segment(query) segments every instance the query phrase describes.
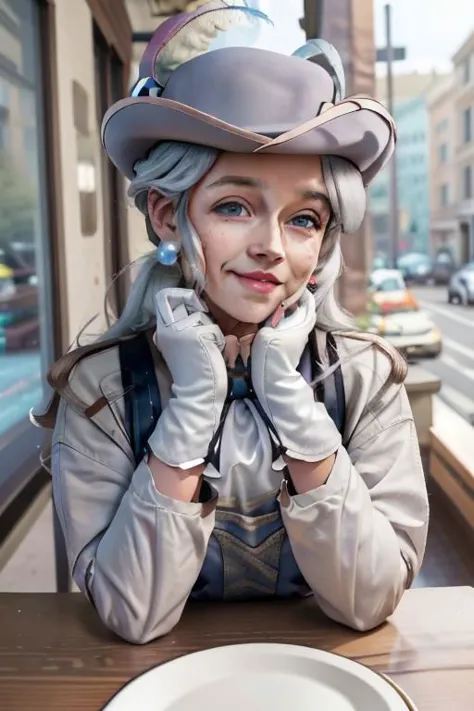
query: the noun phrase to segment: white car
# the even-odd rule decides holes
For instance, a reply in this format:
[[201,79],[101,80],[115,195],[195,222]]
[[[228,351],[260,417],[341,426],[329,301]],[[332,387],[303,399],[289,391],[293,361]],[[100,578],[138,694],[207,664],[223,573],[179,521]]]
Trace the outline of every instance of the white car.
[[406,290],[405,282],[401,271],[396,269],[382,268],[374,269],[369,277],[369,291],[374,293],[379,292],[388,293]]
[[474,302],[474,261],[467,263],[452,275],[448,287],[448,299],[449,303],[454,303],[466,305]]
[[407,310],[398,312],[395,311],[385,315],[373,314],[371,318],[371,324],[368,330],[383,337],[408,358],[419,357],[437,357],[442,351],[442,341],[440,331],[427,312],[420,310]]

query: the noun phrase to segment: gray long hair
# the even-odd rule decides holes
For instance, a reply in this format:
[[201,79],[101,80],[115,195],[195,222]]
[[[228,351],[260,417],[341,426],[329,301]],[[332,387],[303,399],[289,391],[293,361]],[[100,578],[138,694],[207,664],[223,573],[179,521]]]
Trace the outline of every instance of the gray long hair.
[[[144,216],[149,239],[157,247],[161,238],[154,232],[148,213],[148,193],[151,188],[171,199],[175,205],[176,225],[181,242],[181,266],[165,267],[156,260],[156,249],[144,256],[122,314],[102,336],[100,340],[117,339],[152,326],[155,319],[154,296],[158,290],[170,286],[177,286],[185,276],[185,283],[200,293],[205,287],[204,262],[200,240],[188,217],[189,192],[210,169],[219,156],[218,149],[185,143],[162,142],[153,149],[147,158],[136,163],[135,176],[130,185],[128,193]],[[335,156],[326,156],[321,158],[323,175],[332,209],[332,217],[328,225],[321,249],[316,275],[318,288],[315,294],[315,305],[318,315],[318,328],[326,331],[341,332],[361,340],[370,340],[388,355],[392,363],[392,378],[400,383],[404,377],[404,362],[386,342],[374,336],[357,332],[352,318],[338,303],[335,293],[335,283],[343,267],[340,239],[341,233],[355,232],[362,223],[366,209],[366,194],[360,173],[352,163]]]

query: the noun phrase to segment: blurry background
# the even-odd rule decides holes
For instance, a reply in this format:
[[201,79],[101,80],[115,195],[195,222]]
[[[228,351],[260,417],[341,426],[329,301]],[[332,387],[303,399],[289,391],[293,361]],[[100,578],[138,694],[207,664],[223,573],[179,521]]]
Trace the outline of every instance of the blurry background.
[[[43,433],[29,425],[28,410],[48,395],[44,377],[49,364],[67,348],[81,328],[101,310],[105,288],[121,268],[150,249],[141,216],[130,207],[125,196],[126,185],[100,149],[100,123],[107,106],[128,93],[137,76],[137,64],[152,30],[171,14],[200,5],[200,0],[0,0],[0,589],[50,589],[55,584],[49,476],[37,466]],[[392,0],[391,4],[378,0],[249,0],[248,4],[270,14],[275,27],[263,27],[245,39],[258,46],[291,53],[309,37],[321,36],[337,45],[345,66],[348,93],[373,94],[393,110],[399,128],[396,156],[369,189],[369,213],[359,234],[343,240],[346,268],[340,280],[339,294],[344,306],[355,314],[362,328],[385,335],[408,357],[415,382],[441,382],[440,396],[470,429],[474,419],[474,6],[473,0]],[[117,313],[123,306],[131,276],[127,275],[111,288],[112,302]],[[96,333],[104,324],[100,316],[91,328]],[[469,509],[474,525],[474,492]]]

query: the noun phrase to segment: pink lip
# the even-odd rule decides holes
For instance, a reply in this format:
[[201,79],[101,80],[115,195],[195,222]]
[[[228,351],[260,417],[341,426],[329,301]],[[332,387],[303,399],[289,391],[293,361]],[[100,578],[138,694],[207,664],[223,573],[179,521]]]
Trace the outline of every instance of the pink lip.
[[239,274],[239,276],[259,281],[271,282],[275,284],[279,284],[281,283],[273,274],[269,272],[259,271],[253,271],[251,272]]
[[234,275],[242,285],[245,288],[249,290],[257,293],[266,294],[270,293],[278,287],[280,284],[272,281],[263,281],[262,279],[258,279],[253,276],[244,276],[233,272]]

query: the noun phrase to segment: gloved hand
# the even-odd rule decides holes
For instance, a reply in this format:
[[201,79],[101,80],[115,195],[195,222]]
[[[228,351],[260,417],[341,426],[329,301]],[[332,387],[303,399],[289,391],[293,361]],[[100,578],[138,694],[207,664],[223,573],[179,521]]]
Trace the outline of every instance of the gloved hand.
[[313,297],[306,288],[292,313],[281,319],[275,327],[271,327],[271,319],[259,330],[252,344],[251,357],[251,368],[252,386],[261,405],[273,425],[287,456],[296,459],[312,462],[320,461],[337,451],[341,443],[341,436],[322,403],[315,401],[314,391],[297,369],[311,330],[315,327],[316,315]]
[[222,332],[206,313],[207,309],[192,290],[180,288],[168,288],[160,290],[155,298],[157,324],[154,340],[172,375],[172,397],[159,419],[156,427],[149,440],[150,449],[157,458],[170,466],[186,469],[203,462],[208,452],[209,445],[217,429],[228,390],[228,379],[226,366],[222,354],[225,343]]

